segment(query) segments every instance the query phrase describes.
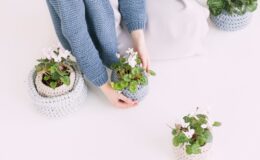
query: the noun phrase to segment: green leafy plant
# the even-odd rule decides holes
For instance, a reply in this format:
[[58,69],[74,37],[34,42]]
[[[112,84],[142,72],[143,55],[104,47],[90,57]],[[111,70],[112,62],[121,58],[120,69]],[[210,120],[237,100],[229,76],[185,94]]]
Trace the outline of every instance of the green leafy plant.
[[207,3],[209,7],[209,9],[212,15],[217,16],[223,11],[225,11],[229,13],[230,14],[235,14],[242,15],[246,13],[247,12],[252,12],[256,10],[257,6],[257,0],[208,0]]
[[221,122],[212,122],[214,123],[209,122],[208,117],[206,114],[196,113],[194,114],[190,114],[183,117],[183,122],[179,124],[175,124],[175,128],[172,128],[173,140],[173,145],[176,147],[182,147],[184,146],[188,155],[195,154],[200,154],[201,152],[201,147],[205,146],[207,143],[211,143],[213,138],[212,133],[212,127],[217,127],[221,126]]
[[115,64],[111,65],[113,70],[117,76],[118,80],[117,82],[111,82],[111,85],[113,89],[120,91],[121,91],[128,88],[131,93],[136,93],[139,85],[147,85],[148,83],[148,79],[147,75],[150,75],[155,76],[155,72],[151,70],[147,73],[143,69],[141,64],[141,60],[136,51],[135,53],[133,49],[129,49],[126,51],[126,55],[122,56],[119,56],[119,62]]
[[44,72],[43,75],[42,82],[46,85],[54,89],[64,84],[69,86],[70,82],[70,72],[71,72],[68,66],[75,67],[75,62],[71,60],[69,56],[70,52],[60,47],[56,48],[58,49],[53,49],[51,48],[45,51],[45,58],[40,59],[36,60],[40,63],[39,64],[35,66],[36,70],[36,73],[43,72]]

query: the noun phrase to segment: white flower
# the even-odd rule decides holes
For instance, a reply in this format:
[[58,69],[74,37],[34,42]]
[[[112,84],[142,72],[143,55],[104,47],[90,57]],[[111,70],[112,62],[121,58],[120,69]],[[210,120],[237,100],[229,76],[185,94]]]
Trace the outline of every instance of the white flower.
[[65,58],[63,59],[67,59],[70,54],[71,53],[67,50],[61,49],[60,48],[58,58],[60,59]]
[[42,51],[42,52],[44,56],[44,58],[48,58],[46,59],[51,60],[52,59],[51,54],[51,52],[53,52],[52,48],[44,48]]
[[129,54],[127,61],[128,63],[132,68],[136,66],[137,64],[136,60],[137,58],[137,52],[134,52],[133,49],[129,49],[128,51],[129,51],[128,55]]
[[205,129],[209,127],[208,126],[207,124],[203,124],[202,123],[201,128]]
[[122,56],[118,53],[116,53],[116,57],[119,58]]
[[182,118],[181,120],[179,119],[174,121],[176,122],[175,123],[179,125],[184,128],[188,128],[189,124],[184,122],[184,120]]
[[125,52],[130,55],[131,54],[135,51],[134,50],[133,48],[127,48],[129,49]]
[[[62,60],[62,58],[67,59],[71,53],[70,51],[64,49],[61,45],[62,44],[60,44],[56,45],[56,46],[52,48],[48,48],[44,49],[43,50],[44,57],[48,59],[49,60],[53,59],[56,62],[61,62]],[[58,56],[57,54],[58,51]]]
[[134,68],[136,65],[137,64],[136,61],[130,61],[128,62],[131,67]]
[[183,133],[189,138],[192,138],[193,134],[194,136],[195,130],[194,129],[190,129],[186,132]]

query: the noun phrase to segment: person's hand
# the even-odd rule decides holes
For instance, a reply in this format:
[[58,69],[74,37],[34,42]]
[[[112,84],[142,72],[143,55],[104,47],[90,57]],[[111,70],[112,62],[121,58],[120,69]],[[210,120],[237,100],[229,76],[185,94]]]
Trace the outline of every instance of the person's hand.
[[112,88],[110,84],[107,83],[100,87],[100,88],[105,95],[111,103],[117,107],[123,108],[127,108],[137,106],[138,102],[134,101],[131,100],[123,95]]
[[132,31],[131,34],[132,37],[134,50],[137,51],[141,59],[142,63],[142,65],[145,71],[148,72],[149,72],[150,66],[150,59],[146,45],[144,34],[143,30],[135,30],[137,31]]

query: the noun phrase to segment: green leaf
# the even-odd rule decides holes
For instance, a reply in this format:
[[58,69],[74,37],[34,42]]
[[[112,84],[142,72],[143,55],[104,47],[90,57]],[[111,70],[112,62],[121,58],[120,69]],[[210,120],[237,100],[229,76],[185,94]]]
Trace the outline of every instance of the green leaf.
[[122,91],[124,88],[121,84],[120,82],[115,82],[114,85],[113,89],[114,88],[116,90]]
[[185,123],[189,123],[190,122],[190,118],[188,114],[187,116],[184,116],[183,119]]
[[257,1],[252,1],[252,3],[247,6],[247,11],[252,12],[254,12],[257,8]]
[[208,3],[209,9],[212,15],[216,16],[220,14],[221,14],[221,13],[225,6],[225,0],[208,0],[207,5]]
[[152,76],[156,76],[156,74],[153,70],[149,70],[149,74]]
[[120,81],[120,85],[124,88],[128,87],[128,84],[130,84],[126,81]]
[[182,132],[174,136],[173,141],[174,146],[178,147],[180,144],[183,144],[189,141],[189,138]]
[[49,75],[45,75],[43,79],[44,81],[48,81],[51,77]]
[[51,79],[56,81],[60,79],[60,75],[56,72],[55,72],[51,74]]
[[50,83],[50,87],[54,89],[57,87],[57,82],[53,81]]
[[177,133],[177,129],[173,129],[172,131],[172,135],[176,135]]
[[131,83],[130,81],[129,90],[131,93],[136,93],[138,88],[138,85],[136,81],[132,81]]
[[121,64],[126,63],[126,58],[120,58],[119,60]]
[[138,67],[134,67],[131,72],[133,74],[131,75],[136,75],[140,73],[140,68]]
[[127,74],[123,76],[123,80],[127,82],[130,82],[131,80],[131,75],[129,74]]
[[189,145],[186,146],[186,153],[190,155],[193,154],[200,154],[201,152],[200,145],[196,143],[195,144]]
[[60,79],[62,82],[64,84],[68,86],[70,84],[70,80],[69,76],[63,76],[65,77],[61,77]]
[[221,126],[221,122],[219,122],[215,121],[213,124],[214,127],[218,127]]
[[143,76],[140,78],[140,84],[143,85],[147,85],[148,84],[148,80],[147,77]]
[[205,138],[207,143],[211,143],[213,139],[213,136],[210,130],[206,130],[204,133]]

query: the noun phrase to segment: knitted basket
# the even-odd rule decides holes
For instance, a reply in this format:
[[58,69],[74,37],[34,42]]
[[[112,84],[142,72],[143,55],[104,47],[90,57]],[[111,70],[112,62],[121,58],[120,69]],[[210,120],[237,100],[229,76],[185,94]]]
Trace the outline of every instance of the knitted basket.
[[45,72],[45,71],[38,72],[36,75],[35,81],[35,85],[37,90],[40,95],[47,97],[54,97],[66,94],[67,93],[74,88],[73,87],[75,81],[75,77],[76,77],[74,69],[70,66],[65,66],[69,69],[70,75],[70,83],[71,84],[67,85],[64,84],[54,89],[46,85],[42,82],[43,76]]
[[210,18],[211,20],[215,25],[217,27],[221,30],[228,31],[235,31],[240,30],[246,27],[249,23],[251,19],[252,15],[252,13],[248,12],[247,11],[244,15],[230,14],[228,12],[224,11],[219,15],[217,16],[210,15]]
[[201,147],[201,152],[200,154],[196,154],[188,155],[186,152],[186,150],[184,146],[179,147],[175,147],[175,145],[173,148],[175,153],[176,159],[177,160],[206,160],[208,156],[212,144],[211,143],[207,143],[205,146]]
[[[122,92],[122,94],[128,98],[132,99],[134,101],[140,101],[144,99],[144,98],[148,93],[149,88],[148,85],[144,86],[143,85],[139,85],[138,88],[137,92],[135,93],[131,93],[128,89],[124,89]],[[111,76],[111,80],[112,82],[116,82],[118,81],[118,77],[116,73],[113,70]]]
[[87,93],[87,89],[84,83],[84,80],[81,75],[80,72],[76,71],[75,74],[75,81],[73,87],[71,91],[63,95],[54,97],[46,97],[42,96],[37,92],[36,87],[34,81],[36,77],[36,75],[35,70],[32,70],[29,75],[28,81],[29,89],[29,93],[32,99],[33,103],[37,108],[38,111],[43,114],[49,117],[53,118],[62,117],[67,115],[79,109],[80,108],[80,104],[85,100]]

